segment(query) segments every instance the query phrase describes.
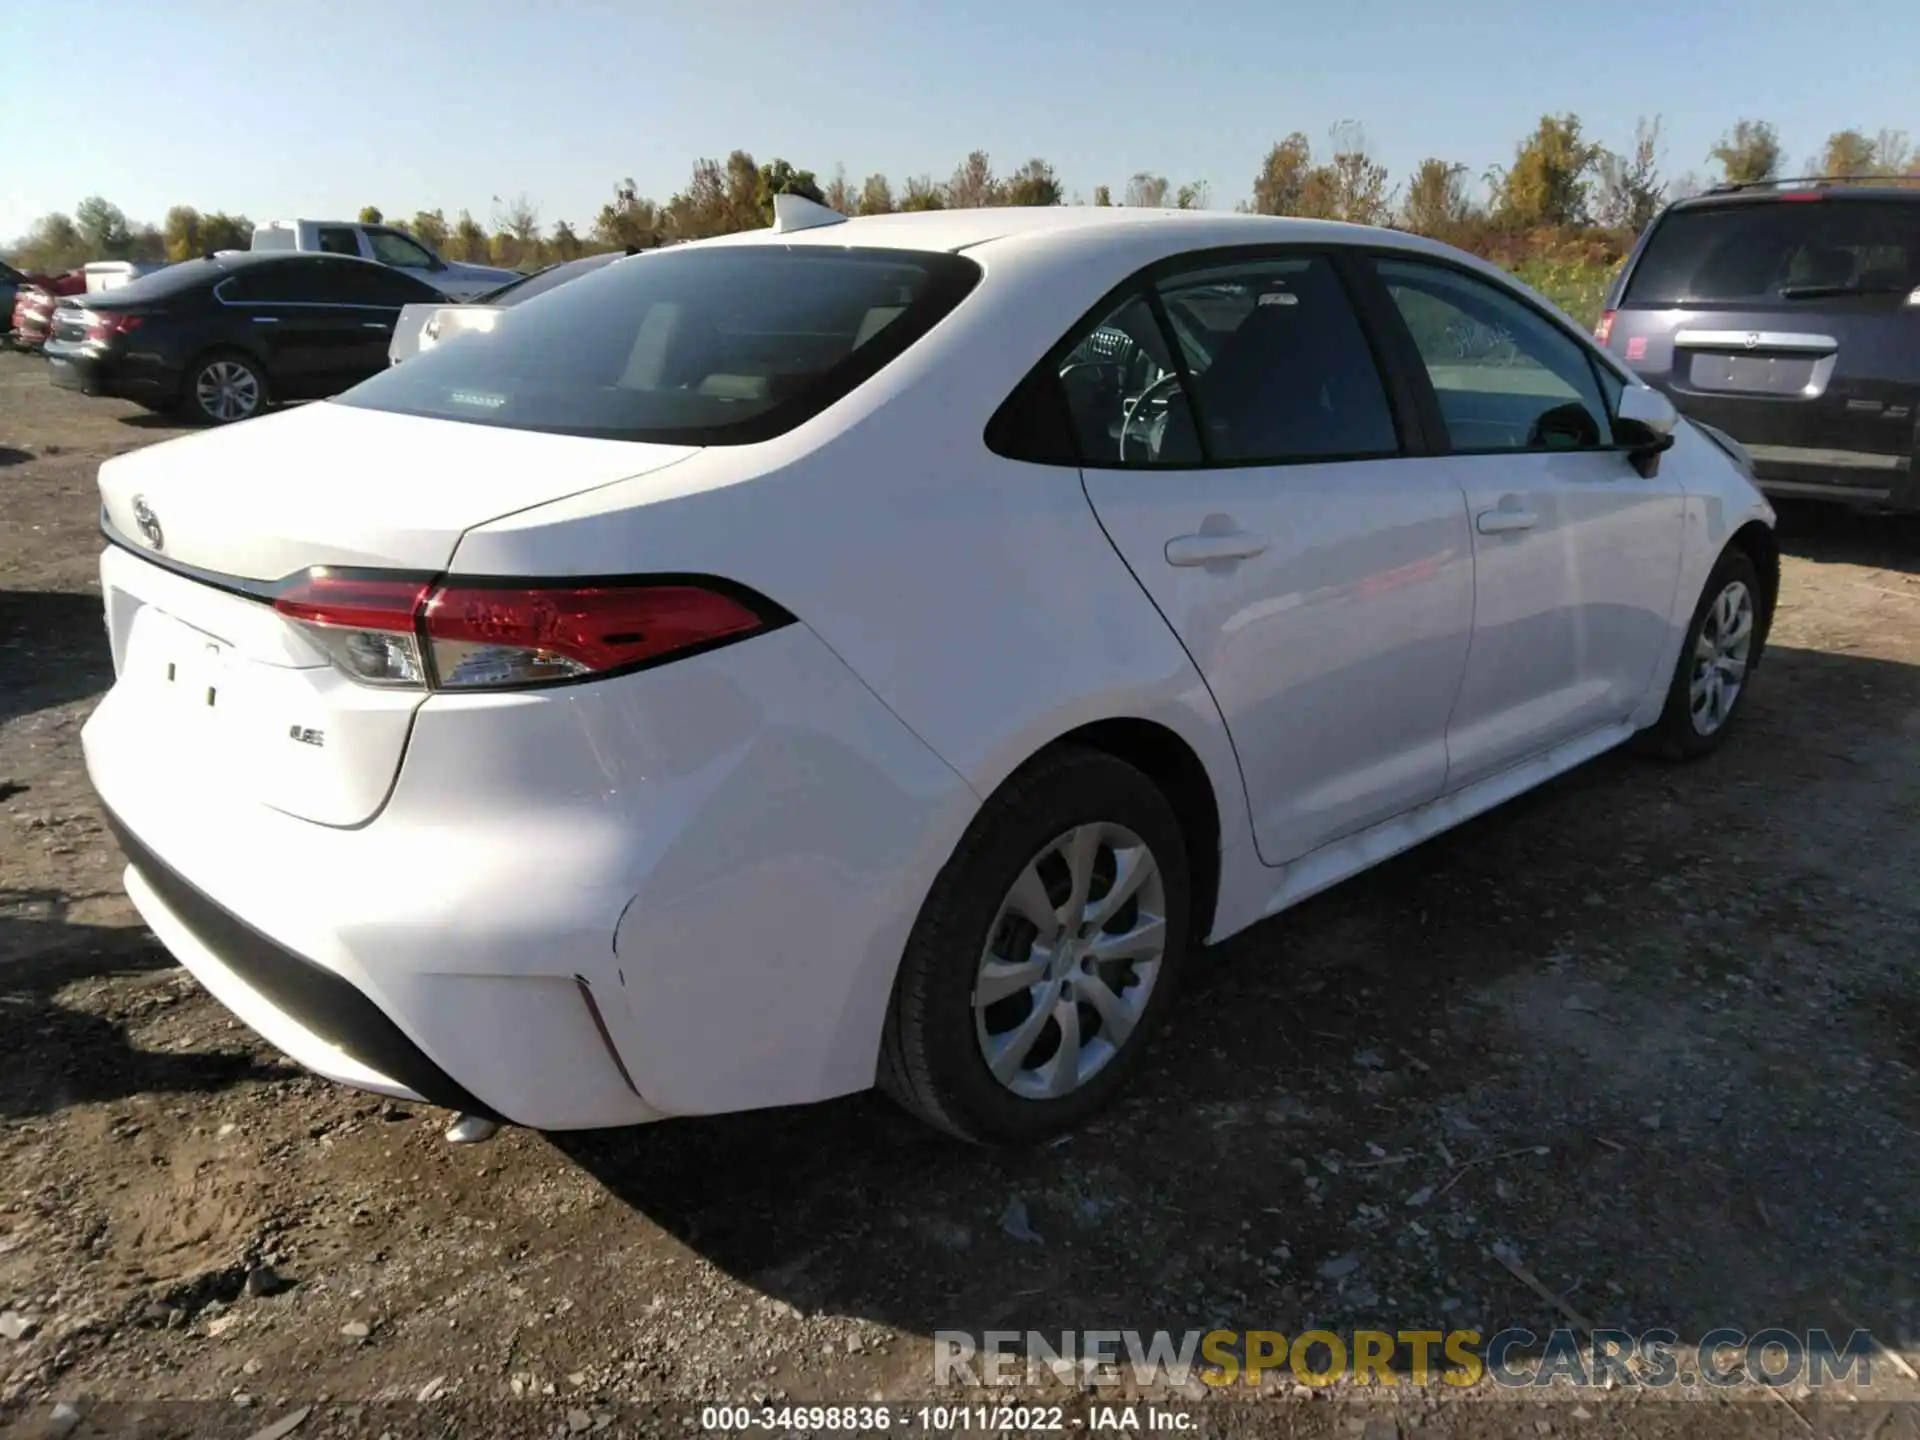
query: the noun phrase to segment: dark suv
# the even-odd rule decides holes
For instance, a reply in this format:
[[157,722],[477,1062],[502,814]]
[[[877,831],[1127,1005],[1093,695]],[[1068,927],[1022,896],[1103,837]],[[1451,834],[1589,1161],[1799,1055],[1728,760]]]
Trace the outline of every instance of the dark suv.
[[1751,453],[1759,486],[1776,495],[1823,498],[1878,508],[1920,510],[1920,191],[1819,178],[1724,187],[1668,206],[1645,232],[1610,288],[1596,338],[1651,384],[1666,392],[1684,414],[1729,433]]

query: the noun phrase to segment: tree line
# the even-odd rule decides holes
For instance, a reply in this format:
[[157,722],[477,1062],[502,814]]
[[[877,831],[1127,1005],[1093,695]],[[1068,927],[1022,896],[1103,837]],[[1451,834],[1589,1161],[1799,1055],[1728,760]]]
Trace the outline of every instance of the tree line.
[[[1426,157],[1398,184],[1373,156],[1364,127],[1347,121],[1333,127],[1323,147],[1296,131],[1270,147],[1237,211],[1391,225],[1442,239],[1508,264],[1546,248],[1574,247],[1596,264],[1616,261],[1665,202],[1717,183],[1750,183],[1782,177],[1788,162],[1776,126],[1762,119],[1738,119],[1704,158],[1714,170],[1668,175],[1661,118],[1641,119],[1630,147],[1616,152],[1591,138],[1576,114],[1545,115],[1515,146],[1511,162],[1480,172],[1444,157]],[[722,159],[697,160],[685,187],[662,201],[643,196],[627,178],[584,228],[563,219],[544,225],[539,206],[525,195],[494,201],[486,224],[464,208],[450,222],[442,209],[390,215],[370,204],[358,217],[409,231],[450,259],[523,268],[624,247],[647,248],[770,224],[773,195],[799,193],[849,215],[986,206],[1053,206],[1069,202],[1054,166],[1038,157],[1000,175],[984,151],[971,152],[944,182],[922,173],[898,184],[879,172],[854,183],[841,167],[827,180],[780,157],[764,164],[742,149]],[[130,222],[117,205],[94,195],[68,213],[45,215],[11,249],[12,262],[24,269],[53,273],[93,259],[178,260],[249,244],[254,223],[246,216],[175,205],[158,225]],[[1804,173],[1920,186],[1920,158],[1905,131],[1848,129],[1832,133]],[[1208,187],[1142,171],[1120,186],[1096,185],[1090,204],[1213,209]]]

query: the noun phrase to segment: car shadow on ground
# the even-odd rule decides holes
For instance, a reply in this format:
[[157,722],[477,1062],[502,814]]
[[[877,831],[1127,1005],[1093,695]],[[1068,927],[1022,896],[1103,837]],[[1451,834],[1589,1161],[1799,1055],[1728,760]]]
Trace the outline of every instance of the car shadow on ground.
[[73,1105],[115,1101],[142,1094],[215,1092],[247,1081],[288,1078],[300,1073],[239,1051],[212,1050],[171,1053],[141,1049],[129,1037],[127,1017],[93,1013],[73,992],[91,982],[172,969],[176,962],[140,927],[78,925],[63,917],[76,896],[0,888],[0,1033],[11,1038],[0,1046],[0,1121],[49,1114]]
[[[1885,722],[1920,705],[1920,668],[1778,647],[1736,745],[1688,768],[1606,757],[1201,955],[1150,1065],[1118,1107],[1067,1141],[1031,1152],[974,1150],[933,1134],[873,1095],[804,1108],[546,1139],[628,1205],[732,1276],[805,1312],[863,1315],[909,1331],[1212,1328],[1548,1329],[1581,1320],[1693,1336],[1720,1325],[1912,1333],[1915,1298],[1869,1258],[1920,1245],[1919,1171],[1899,1136],[1920,1132],[1904,979],[1920,958],[1911,891],[1886,897],[1916,857],[1893,854],[1854,891],[1776,852],[1783,826],[1809,806],[1914,806],[1916,782]],[[1493,1253],[1503,1241],[1560,1301],[1546,1303]],[[1862,845],[1915,833],[1893,814]]]
[[112,683],[111,655],[106,635],[102,597],[96,594],[0,588],[0,722],[99,694]]
[[139,410],[116,417],[120,424],[136,430],[172,430],[185,432],[198,428],[192,418],[182,412],[169,411],[165,412]]
[[1832,504],[1811,501],[1775,500],[1779,521],[1777,532],[1783,552],[1813,561],[1862,565],[1909,574],[1920,574],[1920,515],[1876,515]]

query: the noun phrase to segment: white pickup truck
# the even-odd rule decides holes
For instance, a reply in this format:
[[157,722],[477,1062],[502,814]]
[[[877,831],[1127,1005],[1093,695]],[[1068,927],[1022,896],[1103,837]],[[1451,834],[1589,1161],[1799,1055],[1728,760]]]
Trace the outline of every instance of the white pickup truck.
[[272,222],[254,230],[251,245],[252,250],[293,250],[343,254],[371,260],[408,272],[452,298],[463,301],[519,278],[516,271],[445,260],[417,238],[391,226],[353,222],[298,219]]

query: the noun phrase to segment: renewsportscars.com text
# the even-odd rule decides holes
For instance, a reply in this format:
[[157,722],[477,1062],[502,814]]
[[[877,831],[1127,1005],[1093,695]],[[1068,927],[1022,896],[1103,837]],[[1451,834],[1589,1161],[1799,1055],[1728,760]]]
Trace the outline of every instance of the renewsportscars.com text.
[[1472,1330],[1306,1331],[1291,1336],[1277,1331],[937,1331],[933,1340],[933,1377],[936,1385],[1033,1385],[1050,1379],[1071,1385],[1123,1383],[1181,1385],[1194,1381],[1214,1387],[1285,1380],[1306,1384],[1494,1386],[1512,1389],[1601,1386],[1654,1388],[1826,1385],[1841,1381],[1869,1387],[1878,1347],[1864,1329],[1837,1339],[1822,1329],[1797,1332],[1774,1328],[1750,1332],[1728,1327],[1712,1330],[1685,1344],[1673,1329],[1535,1332],[1515,1327],[1484,1335]]

